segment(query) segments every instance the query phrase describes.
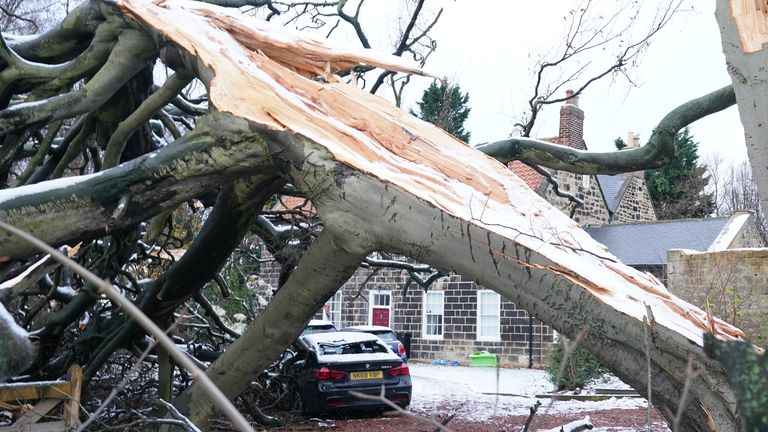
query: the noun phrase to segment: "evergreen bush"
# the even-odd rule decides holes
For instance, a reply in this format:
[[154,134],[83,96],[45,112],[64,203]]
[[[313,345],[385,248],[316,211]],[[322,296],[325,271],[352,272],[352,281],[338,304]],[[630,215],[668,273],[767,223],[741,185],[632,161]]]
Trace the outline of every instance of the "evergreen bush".
[[556,383],[563,358],[565,354],[565,347],[562,336],[557,341],[553,350],[548,357],[546,366],[548,379],[554,384],[556,384],[559,390],[580,388],[589,382],[599,378],[609,371],[590,353],[590,352],[576,344],[575,350],[572,348],[567,360],[567,363],[560,378],[559,383]]

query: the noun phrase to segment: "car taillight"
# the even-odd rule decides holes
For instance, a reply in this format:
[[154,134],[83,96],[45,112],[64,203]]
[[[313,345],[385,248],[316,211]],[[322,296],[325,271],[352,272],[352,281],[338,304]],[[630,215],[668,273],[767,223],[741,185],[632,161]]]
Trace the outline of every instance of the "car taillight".
[[406,363],[402,363],[402,364],[389,370],[390,375],[395,376],[405,376],[409,375],[409,368]]
[[398,342],[398,354],[401,355],[401,356],[406,354],[405,348],[402,342]]
[[318,380],[341,379],[345,377],[345,372],[336,370],[333,370],[326,367],[323,367],[315,371],[315,378]]

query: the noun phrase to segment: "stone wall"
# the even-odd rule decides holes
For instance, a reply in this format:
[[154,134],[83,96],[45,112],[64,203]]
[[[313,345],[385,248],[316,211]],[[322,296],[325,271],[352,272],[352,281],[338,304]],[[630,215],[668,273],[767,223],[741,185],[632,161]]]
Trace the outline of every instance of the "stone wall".
[[668,287],[675,294],[703,308],[709,303],[715,315],[735,325],[743,330],[750,341],[759,346],[765,346],[768,341],[768,316],[764,313],[768,306],[768,248],[757,248],[755,249],[733,249],[717,252],[697,252],[681,250],[670,250],[667,255]]
[[655,221],[657,220],[647,186],[641,172],[640,173],[627,174],[624,181],[622,198],[613,216],[611,223],[631,223],[641,221]]
[[[553,171],[552,174],[557,181],[561,191],[570,193],[580,199],[584,202],[584,206],[576,210],[573,217],[574,220],[581,225],[588,224],[607,224],[609,220],[609,214],[601,193],[597,180],[594,176],[588,176],[587,186],[585,187],[584,175],[576,174],[564,171]],[[551,186],[548,185],[542,196],[554,206],[569,215],[573,204],[566,198],[557,196],[552,190]]]
[[728,247],[729,249],[746,248],[762,248],[768,246],[763,241],[756,226],[757,222],[754,213],[750,211],[751,214],[745,226],[741,229],[736,237]]

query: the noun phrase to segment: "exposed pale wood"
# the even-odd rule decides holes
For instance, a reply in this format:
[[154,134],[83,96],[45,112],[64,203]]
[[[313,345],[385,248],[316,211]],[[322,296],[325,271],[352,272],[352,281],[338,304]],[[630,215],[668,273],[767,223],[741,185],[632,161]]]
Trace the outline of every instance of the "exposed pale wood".
[[50,382],[32,383],[22,383],[27,385],[22,386],[17,384],[11,385],[0,385],[0,401],[8,401],[12,402],[37,400],[51,398],[63,398],[68,396],[71,388],[69,381],[48,381]]
[[58,405],[61,403],[61,399],[44,399],[36,404],[15,422],[17,425],[30,425],[36,423],[46,415]]
[[762,50],[763,46],[768,40],[768,4],[763,0],[730,0],[731,8],[731,14],[736,23],[743,52],[748,53],[754,52]]
[[69,396],[65,403],[64,420],[67,427],[76,427],[79,423],[79,419],[80,399],[82,390],[83,376],[82,368],[79,365],[75,364],[70,367],[68,372],[70,377],[70,383]]
[[[82,368],[76,364],[68,369],[69,381],[62,380],[39,382],[6,384],[0,385],[0,402],[19,402],[40,400],[32,409],[23,415],[11,426],[0,428],[0,431],[30,431],[34,430],[45,431],[60,431],[68,428],[75,427],[79,424],[78,418],[82,388],[83,375]],[[64,401],[64,421],[37,423],[43,417]]]
[[[327,42],[298,34],[283,27],[261,20],[245,16],[235,9],[214,6],[203,3],[178,1],[130,1],[126,8],[126,15],[135,17],[140,20],[145,20],[153,27],[156,23],[152,15],[143,13],[143,3],[161,7],[173,14],[192,12],[196,18],[195,23],[201,28],[217,28],[226,29],[233,39],[254,54],[258,53],[281,63],[297,73],[309,78],[319,77],[328,77],[332,74],[345,73],[358,66],[367,65],[421,75],[428,75],[414,62],[404,58],[396,57],[370,50],[355,49],[339,46],[329,46]],[[173,27],[183,27],[192,22],[177,22]]]
[[0,427],[0,432],[61,432],[67,430],[64,421],[53,421],[55,422],[36,423],[28,425],[14,425],[10,426]]

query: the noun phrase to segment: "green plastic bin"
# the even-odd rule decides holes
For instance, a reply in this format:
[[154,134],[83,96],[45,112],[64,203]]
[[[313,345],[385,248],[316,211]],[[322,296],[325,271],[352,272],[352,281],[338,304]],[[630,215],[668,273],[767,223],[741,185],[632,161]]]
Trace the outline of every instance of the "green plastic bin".
[[470,367],[496,367],[497,363],[497,359],[496,355],[487,351],[481,351],[470,354]]

